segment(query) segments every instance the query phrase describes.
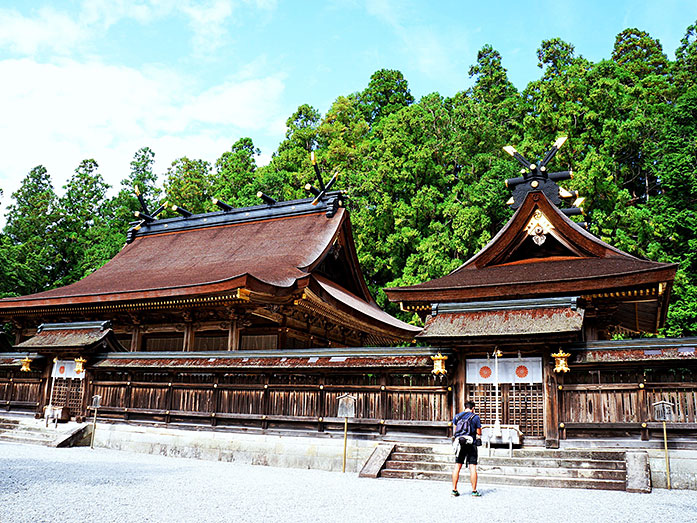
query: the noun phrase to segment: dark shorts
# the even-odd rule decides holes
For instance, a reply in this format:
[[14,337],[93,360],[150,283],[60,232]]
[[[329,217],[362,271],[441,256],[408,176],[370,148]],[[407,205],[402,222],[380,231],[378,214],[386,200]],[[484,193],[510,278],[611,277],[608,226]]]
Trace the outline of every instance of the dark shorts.
[[477,446],[470,444],[465,443],[461,437],[460,442],[460,451],[456,458],[456,463],[470,465],[476,465],[478,461],[478,455]]

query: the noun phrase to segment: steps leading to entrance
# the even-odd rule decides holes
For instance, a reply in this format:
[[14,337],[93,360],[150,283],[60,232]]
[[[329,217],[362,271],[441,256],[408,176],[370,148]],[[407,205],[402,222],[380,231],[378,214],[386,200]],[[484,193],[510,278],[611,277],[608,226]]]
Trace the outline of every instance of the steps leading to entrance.
[[[519,449],[513,450],[513,456],[508,458],[508,451],[502,452],[494,449],[491,456],[486,456],[486,450],[480,449],[478,472],[480,485],[493,485],[491,484],[567,488],[586,488],[612,490],[626,490],[626,478],[625,453],[620,451],[604,451],[587,449],[575,450]],[[397,444],[386,463],[379,477],[450,481],[455,458],[449,445],[403,445]],[[469,478],[467,468],[463,467],[460,481],[468,482]]]
[[26,416],[5,416],[0,417],[0,441],[5,442],[58,447],[72,446],[78,443],[83,437],[88,424],[68,423],[60,424],[56,427],[50,422],[47,428],[44,420]]

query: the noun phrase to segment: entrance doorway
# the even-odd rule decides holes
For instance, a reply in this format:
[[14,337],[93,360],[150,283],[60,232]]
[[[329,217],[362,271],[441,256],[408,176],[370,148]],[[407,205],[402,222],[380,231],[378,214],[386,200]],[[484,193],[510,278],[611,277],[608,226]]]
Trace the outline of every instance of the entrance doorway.
[[[501,423],[518,425],[524,436],[533,437],[544,437],[544,413],[543,388],[541,383],[526,384],[512,383],[500,384],[499,395]],[[495,386],[491,384],[467,384],[466,389],[467,399],[475,402],[476,410],[484,424],[493,424],[497,416]]]
[[544,392],[542,382],[542,362],[540,357],[503,358],[495,355],[488,358],[474,358],[466,360],[466,395],[468,399],[475,402],[476,408],[484,424],[494,424],[497,418],[497,402],[496,387],[498,383],[498,415],[501,423],[505,425],[517,425],[525,437],[544,437]]
[[54,383],[52,405],[55,407],[64,407],[68,408],[71,417],[77,416],[81,416],[84,387],[84,379],[56,378]]

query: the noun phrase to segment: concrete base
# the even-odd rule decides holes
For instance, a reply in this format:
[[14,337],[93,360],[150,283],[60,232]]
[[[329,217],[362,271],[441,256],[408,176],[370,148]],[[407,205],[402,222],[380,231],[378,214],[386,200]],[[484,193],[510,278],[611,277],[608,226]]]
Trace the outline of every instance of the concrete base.
[[[669,450],[668,452],[670,467],[671,489],[678,489],[697,490],[697,451],[691,450]],[[664,450],[656,450],[652,449],[648,451],[651,474],[651,480],[654,488],[667,488],[667,484],[665,454]]]
[[[343,459],[343,436],[318,438],[281,435],[247,434],[213,430],[199,431],[121,424],[97,423],[94,445],[98,447],[135,452],[208,460],[223,461],[288,468],[300,468],[341,472]],[[379,442],[374,440],[352,439],[349,433],[347,445],[346,472],[358,473]]]
[[639,451],[627,451],[625,455],[626,469],[626,492],[651,493],[651,483],[648,452]]

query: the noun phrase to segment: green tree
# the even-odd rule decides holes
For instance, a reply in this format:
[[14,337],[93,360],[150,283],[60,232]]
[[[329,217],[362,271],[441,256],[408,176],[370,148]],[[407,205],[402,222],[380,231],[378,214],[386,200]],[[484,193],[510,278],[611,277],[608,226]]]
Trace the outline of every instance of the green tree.
[[0,286],[0,292],[6,295],[18,295],[35,293],[44,290],[52,285],[55,278],[55,246],[56,236],[55,223],[57,219],[57,201],[49,173],[40,165],[31,170],[23,180],[18,190],[12,194],[13,203],[8,206],[0,251],[4,267],[0,272],[3,276],[3,282]]
[[215,168],[213,192],[214,197],[223,200],[232,205],[240,207],[259,204],[256,194],[261,188],[255,175],[257,167],[255,158],[262,153],[253,143],[252,138],[244,137],[235,142],[229,151],[224,152],[215,164]]
[[399,70],[381,69],[372,74],[368,86],[358,97],[360,101],[360,106],[366,121],[371,125],[377,124],[382,119],[412,104],[414,99],[410,92],[407,81]]
[[190,159],[186,157],[175,159],[167,170],[164,185],[167,200],[174,205],[184,208],[195,214],[207,212],[213,209],[212,204],[212,183],[211,166],[209,162],[202,160]]
[[106,197],[106,193],[109,188],[98,171],[98,163],[93,159],[87,159],[82,161],[64,187],[64,194],[58,199],[58,220],[56,225],[57,239],[57,285],[64,285],[77,281],[98,268],[99,261],[85,256],[94,246],[101,243],[113,215],[113,209]]

